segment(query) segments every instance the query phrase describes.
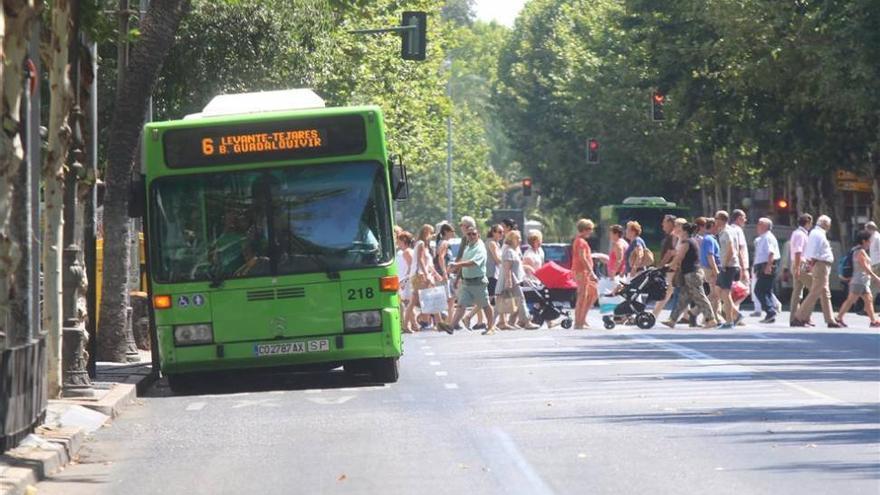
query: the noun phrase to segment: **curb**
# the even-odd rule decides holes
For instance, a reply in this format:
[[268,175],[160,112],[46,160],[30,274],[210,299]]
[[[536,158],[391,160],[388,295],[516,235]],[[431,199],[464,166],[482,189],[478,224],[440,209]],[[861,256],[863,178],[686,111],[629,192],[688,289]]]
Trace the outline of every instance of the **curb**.
[[[135,375],[127,378],[126,383],[109,383],[109,391],[99,399],[66,399],[50,400],[50,409],[57,413],[52,420],[37,428],[35,432],[24,439],[19,446],[0,455],[0,495],[31,495],[36,493],[36,484],[66,467],[76,457],[88,435],[120,415],[124,409],[134,402],[139,392],[143,392],[159,378],[151,372],[147,375]],[[89,424],[82,425],[86,417]]]

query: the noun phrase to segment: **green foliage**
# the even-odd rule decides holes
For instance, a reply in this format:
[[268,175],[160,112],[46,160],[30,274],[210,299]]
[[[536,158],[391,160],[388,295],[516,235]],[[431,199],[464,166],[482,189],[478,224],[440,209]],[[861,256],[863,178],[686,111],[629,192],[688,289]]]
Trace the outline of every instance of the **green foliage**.
[[[495,100],[515,155],[552,205],[562,207],[573,213],[595,214],[599,205],[620,200],[624,195],[649,194],[681,199],[696,190],[732,186],[750,190],[781,176],[828,181],[831,171],[842,168],[866,172],[870,177],[880,171],[880,92],[876,83],[880,73],[880,6],[876,0],[802,2],[706,0],[534,0],[527,5],[500,54]],[[665,123],[652,123],[649,118],[649,94],[654,87],[668,94]],[[591,137],[601,140],[601,166],[588,168],[583,157],[585,139]]]
[[[446,217],[446,118],[453,117],[453,164],[454,216],[468,214],[486,218],[498,202],[503,183],[490,163],[490,142],[483,123],[488,108],[477,106],[473,99],[451,102],[445,92],[450,73],[443,64],[447,50],[454,46],[456,29],[469,29],[441,20],[441,7],[433,0],[376,0],[352,2],[317,0],[271,0],[214,2],[203,0],[195,2],[191,13],[180,28],[174,48],[164,68],[154,101],[155,119],[170,119],[197,112],[216,94],[312,86],[330,105],[377,104],[385,111],[389,152],[402,155],[410,170],[412,200],[400,203],[401,223],[412,228],[423,223],[434,223]],[[399,25],[402,10],[423,10],[429,13],[428,58],[424,63],[400,60],[400,37],[393,35],[352,35],[349,30]],[[482,63],[469,62],[468,70],[495,65],[476,49],[472,52],[484,56]],[[490,88],[484,83],[482,100],[486,100]],[[487,82],[493,75],[484,73]]]

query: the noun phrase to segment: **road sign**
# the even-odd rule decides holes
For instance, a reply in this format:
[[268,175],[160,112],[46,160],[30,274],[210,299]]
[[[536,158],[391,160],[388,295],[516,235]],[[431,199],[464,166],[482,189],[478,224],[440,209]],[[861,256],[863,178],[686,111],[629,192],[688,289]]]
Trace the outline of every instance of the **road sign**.
[[867,178],[848,171],[838,170],[835,175],[835,182],[836,186],[839,191],[845,191],[869,193],[873,192],[871,180]]

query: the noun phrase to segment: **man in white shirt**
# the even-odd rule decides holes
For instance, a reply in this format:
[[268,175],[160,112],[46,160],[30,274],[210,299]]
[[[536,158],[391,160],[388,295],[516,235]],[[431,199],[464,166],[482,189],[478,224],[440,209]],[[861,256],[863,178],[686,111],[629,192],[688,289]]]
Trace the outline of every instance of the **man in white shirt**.
[[810,214],[806,213],[799,216],[798,221],[799,226],[791,235],[789,240],[790,258],[791,263],[790,267],[792,279],[792,293],[790,301],[790,324],[792,327],[801,302],[804,289],[809,288],[812,284],[812,275],[804,268],[806,259],[803,255],[808,240],[809,232],[812,227],[813,219]]
[[756,278],[755,291],[761,306],[766,313],[766,317],[760,323],[774,323],[777,311],[776,304],[773,295],[773,282],[775,278],[776,266],[780,257],[779,244],[772,231],[772,222],[769,218],[763,217],[758,220],[756,228],[757,233],[754,266]]
[[[744,285],[754,291],[754,289],[750,282],[750,278],[748,245],[743,228],[747,222],[747,217],[744,211],[740,209],[734,209],[731,213],[729,227],[735,236],[738,249],[737,253],[741,269],[741,280]],[[741,301],[735,303],[735,307],[739,315],[736,321],[736,325],[744,325],[741,312],[739,313]]]
[[827,233],[831,227],[831,220],[827,215],[822,215],[817,219],[815,228],[810,232],[804,254],[813,276],[813,281],[808,295],[800,307],[797,314],[793,320],[792,326],[806,326],[817,301],[819,301],[828,328],[841,328],[835,320],[832,313],[831,295],[829,285],[830,272],[834,259],[830,244],[827,238]]

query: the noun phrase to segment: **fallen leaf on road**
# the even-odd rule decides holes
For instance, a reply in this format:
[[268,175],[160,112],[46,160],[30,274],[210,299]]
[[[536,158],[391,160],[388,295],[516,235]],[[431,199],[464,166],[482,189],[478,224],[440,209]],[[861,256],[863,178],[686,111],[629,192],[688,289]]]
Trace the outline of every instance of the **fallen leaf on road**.
[[347,475],[345,474],[341,474],[337,479],[337,481],[345,481],[347,479]]
[[549,407],[552,406],[552,402],[548,402],[546,405]]

